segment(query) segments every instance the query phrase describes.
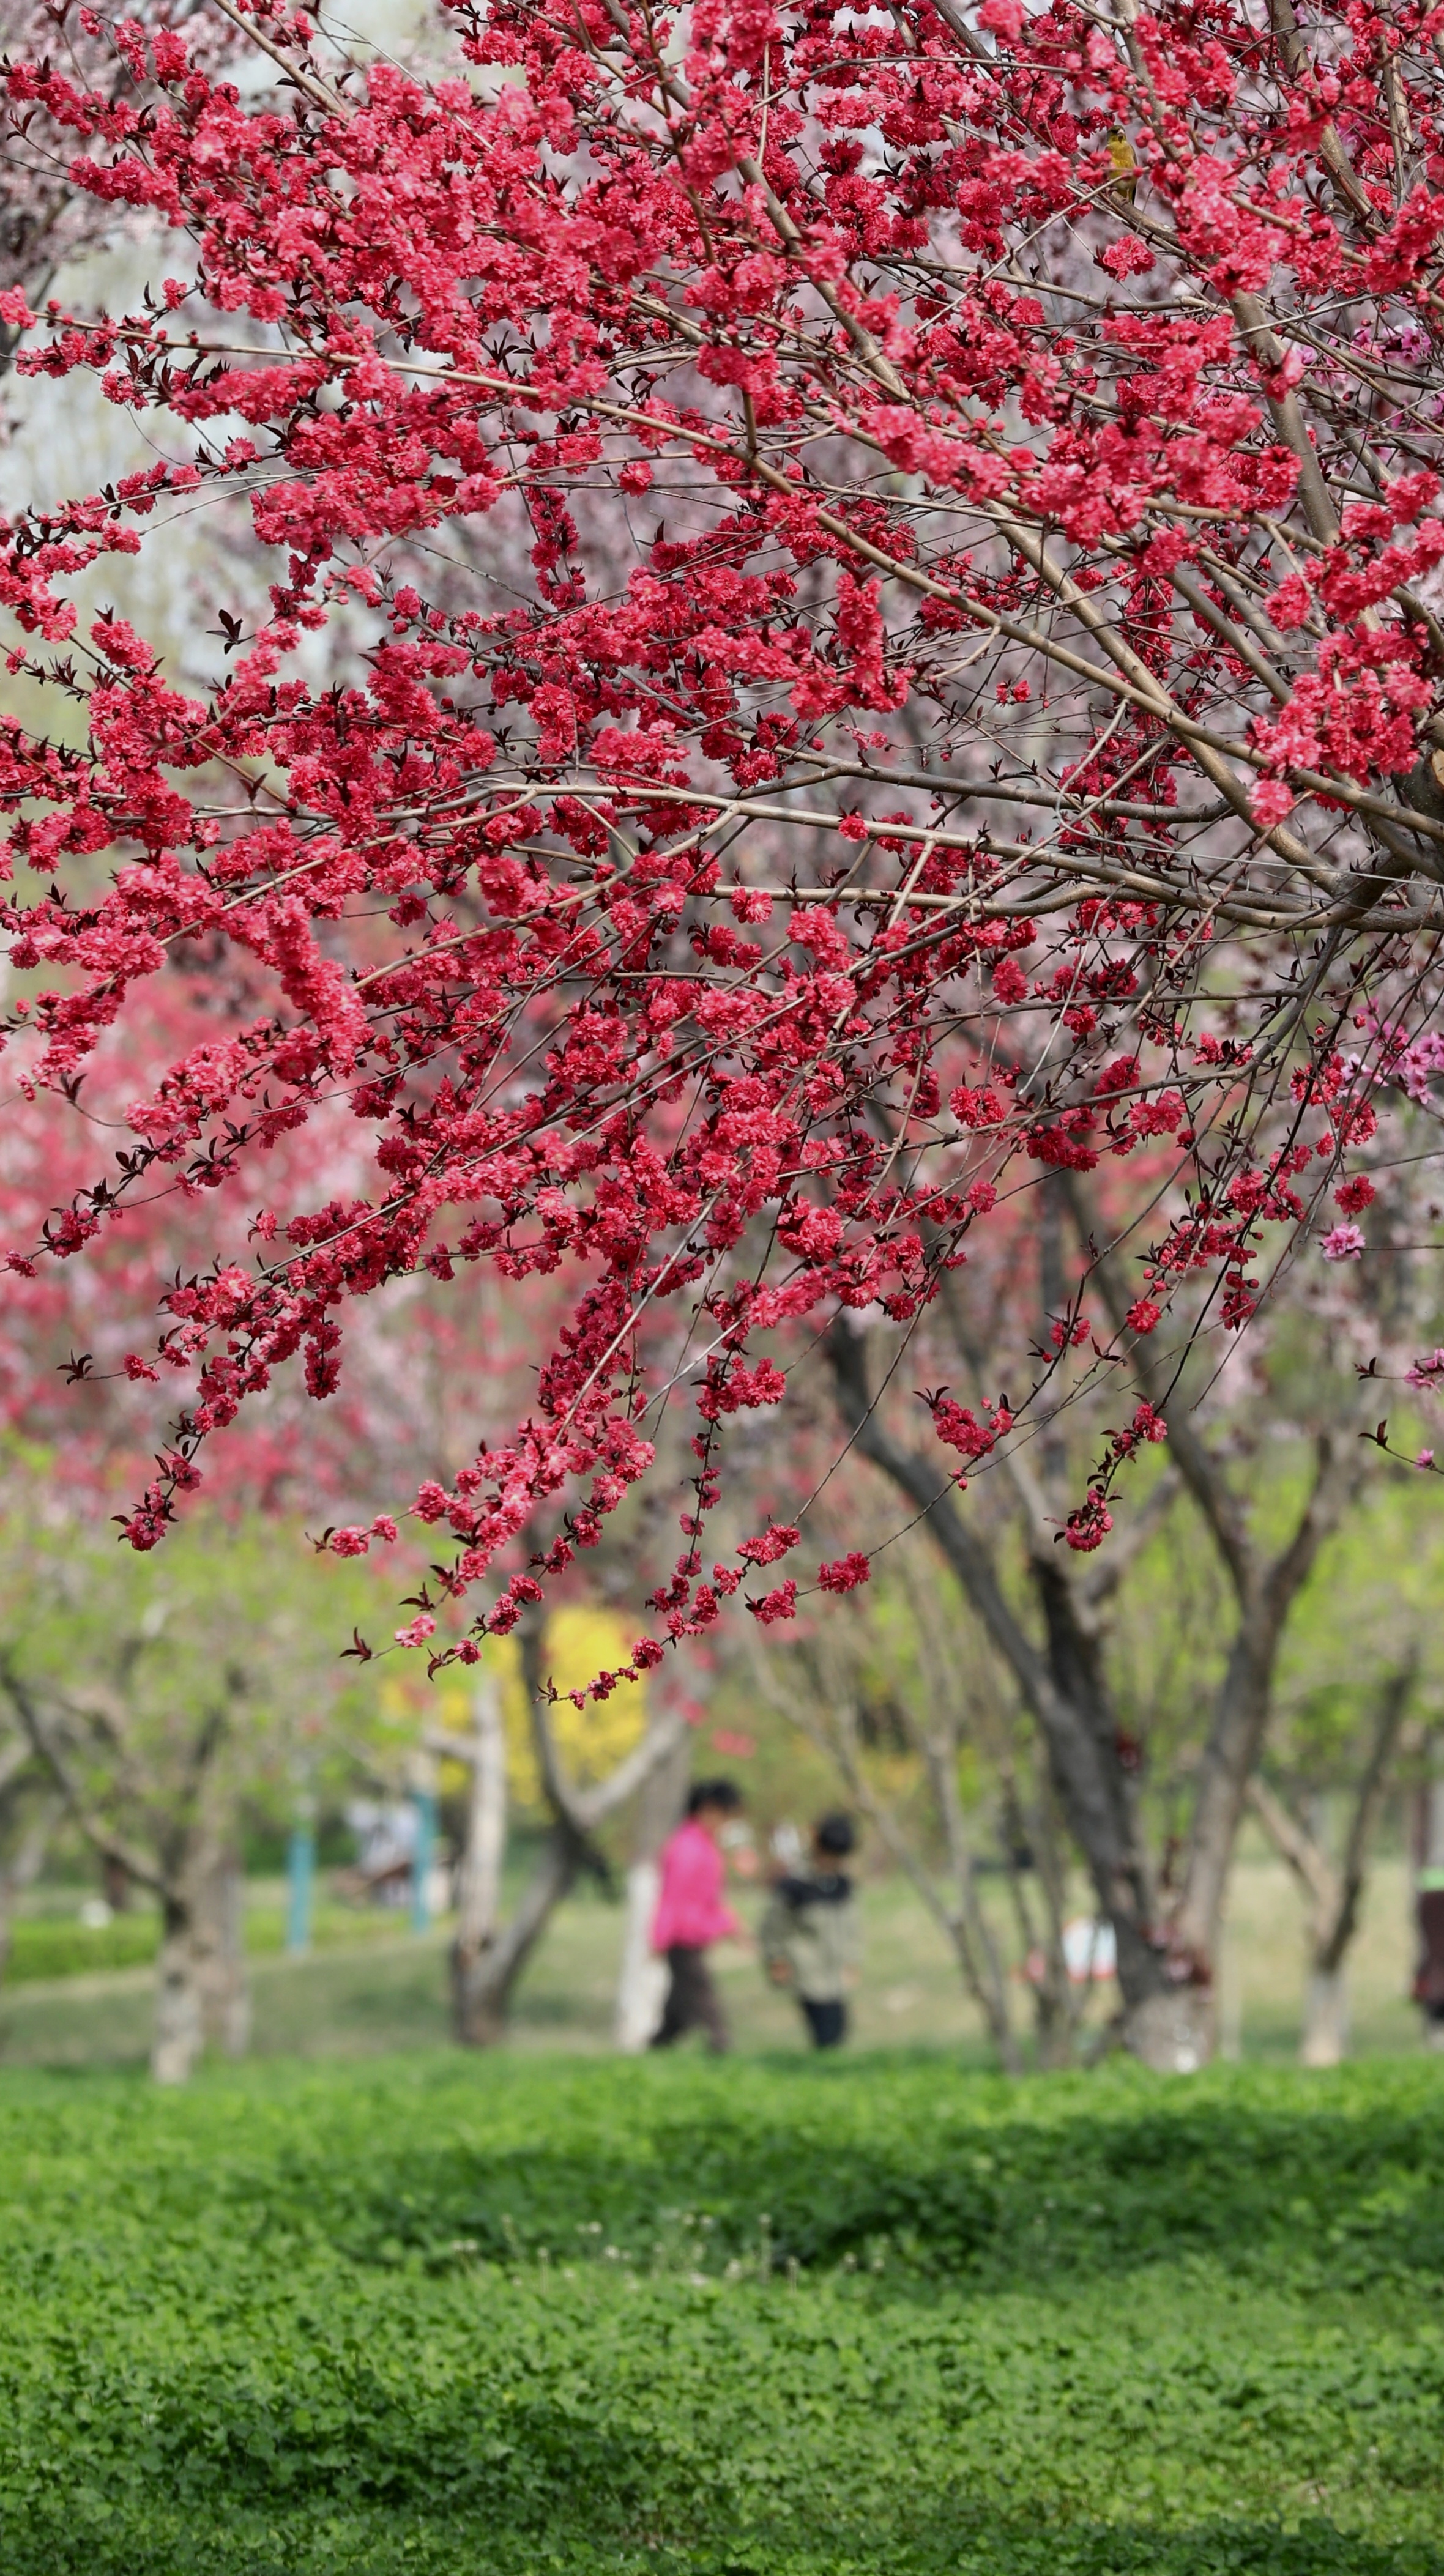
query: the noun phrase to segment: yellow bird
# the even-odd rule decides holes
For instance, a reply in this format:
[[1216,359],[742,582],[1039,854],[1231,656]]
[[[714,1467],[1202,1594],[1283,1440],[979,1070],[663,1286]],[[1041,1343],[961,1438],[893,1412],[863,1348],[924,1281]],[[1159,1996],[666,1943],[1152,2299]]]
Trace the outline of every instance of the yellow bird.
[[1131,204],[1136,198],[1138,164],[1133,148],[1127,137],[1121,130],[1114,129],[1107,138],[1108,157],[1114,174],[1109,193]]

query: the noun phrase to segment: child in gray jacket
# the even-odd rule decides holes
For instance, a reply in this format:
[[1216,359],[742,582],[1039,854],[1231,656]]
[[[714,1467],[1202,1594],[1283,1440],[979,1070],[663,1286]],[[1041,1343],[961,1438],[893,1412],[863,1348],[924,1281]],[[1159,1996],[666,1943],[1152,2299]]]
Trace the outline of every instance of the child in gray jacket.
[[790,1987],[796,1994],[815,2047],[822,2048],[839,2045],[847,2034],[847,1991],[854,1982],[860,1945],[857,1905],[852,1879],[838,1866],[856,1847],[853,1819],[841,1812],[825,1815],[813,1830],[811,1871],[776,1878],[759,1936],[766,1971],[775,1984]]

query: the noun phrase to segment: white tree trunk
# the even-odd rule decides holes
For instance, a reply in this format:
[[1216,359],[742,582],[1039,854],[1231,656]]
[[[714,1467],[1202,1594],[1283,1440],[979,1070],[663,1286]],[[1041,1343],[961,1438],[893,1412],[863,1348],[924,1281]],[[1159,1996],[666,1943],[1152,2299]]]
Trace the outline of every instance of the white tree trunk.
[[477,1679],[472,1698],[473,1735],[469,1756],[470,1783],[465,1841],[457,1882],[457,1942],[461,1948],[480,1949],[494,1941],[500,1916],[501,1878],[507,1826],[506,1750],[499,1694],[494,1678],[488,1674]]
[[481,1673],[476,1680],[472,1700],[473,1735],[465,1755],[469,1770],[466,1836],[457,1879],[457,1924],[452,1950],[453,2012],[457,2038],[465,2044],[488,2044],[498,2035],[494,2007],[487,1988],[486,1967],[497,1940],[501,1910],[501,1881],[507,1829],[506,1745],[499,1693],[493,1676]]
[[194,1932],[204,2040],[234,2059],[243,2057],[249,2050],[251,2027],[251,2001],[244,1949],[244,1875],[234,1854],[217,1857],[206,1873],[197,1907]]
[[250,2001],[243,1942],[244,1878],[238,1861],[203,1828],[198,1830],[163,1901],[163,1936],[158,1960],[151,2072],[158,2084],[177,2085],[189,2081],[209,2042],[233,2058],[246,2054],[250,2036]]
[[624,1939],[615,2013],[616,2048],[627,2055],[645,2052],[659,2024],[665,2002],[668,1974],[665,1962],[651,1952],[650,1934],[660,1883],[660,1871],[654,1858],[633,1861],[626,1875]]
[[684,1729],[677,1743],[644,1783],[637,1804],[631,1861],[627,1871],[623,1947],[614,2014],[614,2041],[620,2053],[637,2054],[646,2050],[660,2022],[669,1978],[665,1963],[651,1952],[650,1935],[659,1887],[658,1854],[681,1813],[691,1756],[690,1731]]
[[1195,1985],[1185,1985],[1149,1996],[1126,2013],[1123,2031],[1124,2046],[1144,2065],[1160,2073],[1192,2074],[1208,2063],[1214,2053],[1215,2035],[1214,1995],[1210,1989]]
[[1348,2012],[1346,1979],[1342,1967],[1312,1970],[1308,1980],[1300,2054],[1303,2065],[1314,2068],[1328,2068],[1340,2065],[1346,2053],[1348,2034]]
[[154,2081],[165,2086],[187,2083],[201,2057],[204,2042],[202,1992],[193,1922],[189,1908],[168,1906],[157,1970],[154,2029],[150,2065]]

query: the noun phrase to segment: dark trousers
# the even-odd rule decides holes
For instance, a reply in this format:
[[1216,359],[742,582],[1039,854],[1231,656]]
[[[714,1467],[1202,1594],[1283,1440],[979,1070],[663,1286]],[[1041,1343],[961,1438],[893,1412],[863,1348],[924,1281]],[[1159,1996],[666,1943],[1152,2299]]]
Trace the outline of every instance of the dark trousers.
[[847,2031],[847,2006],[844,2000],[816,2001],[801,1996],[801,2008],[810,2030],[814,2045],[819,2049],[838,2046],[844,2041]]
[[712,1979],[705,1949],[678,1944],[669,1947],[666,1956],[671,1977],[662,2021],[650,2044],[654,2048],[671,2046],[695,2027],[705,2030],[710,2053],[724,2053],[730,2048],[730,2038],[720,1999]]
[[1416,1905],[1421,1954],[1413,1988],[1414,2000],[1423,2006],[1427,2021],[1444,2022],[1444,1888],[1431,1887],[1419,1892]]

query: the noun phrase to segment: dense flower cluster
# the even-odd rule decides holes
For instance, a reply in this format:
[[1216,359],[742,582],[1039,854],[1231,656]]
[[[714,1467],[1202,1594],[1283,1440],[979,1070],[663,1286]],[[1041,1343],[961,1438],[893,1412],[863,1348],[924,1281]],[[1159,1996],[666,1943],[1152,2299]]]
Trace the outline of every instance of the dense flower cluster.
[[[0,148],[4,161],[4,210],[0,228],[0,291],[20,290],[17,320],[25,309],[25,294],[43,297],[58,270],[104,242],[116,231],[116,208],[68,179],[68,138],[22,90],[21,95],[0,98]],[[163,48],[182,24],[197,59],[213,72],[236,51],[237,26],[202,0],[138,0],[123,44],[82,0],[7,0],[3,22],[4,51],[24,62],[62,61],[70,74],[107,99],[139,101],[149,86],[151,65],[143,40],[154,29]],[[0,320],[0,372],[10,363],[18,335],[14,320]]]
[[[1168,0],[1155,12],[905,0],[888,12],[703,0],[675,24],[618,0],[466,2],[451,13],[466,77],[334,76],[279,5],[245,12],[289,85],[245,100],[170,33],[114,32],[133,87],[86,92],[55,64],[12,64],[8,101],[67,131],[88,191],[191,236],[196,264],[130,316],[32,315],[22,368],[93,374],[171,453],[110,489],[0,527],[0,602],[28,681],[86,700],[88,733],[0,724],[0,794],[12,819],[11,961],[48,979],[11,1021],[24,1081],[72,1093],[102,1037],[197,955],[234,974],[232,1024],[167,1067],[130,1109],[126,1154],[9,1256],[14,1270],[85,1254],[163,1170],[209,1190],[338,1102],[370,1141],[364,1185],[263,1210],[251,1249],[172,1289],[160,1349],[194,1365],[197,1387],[129,1531],[153,1544],[205,1445],[293,1357],[319,1399],[337,1387],[348,1304],[417,1269],[581,1280],[524,1422],[414,1507],[453,1538],[443,1589],[493,1585],[477,1626],[503,1631],[649,1471],[657,1406],[684,1374],[698,1405],[696,1497],[674,1578],[653,1596],[662,1635],[696,1634],[790,1529],[704,1565],[729,1420],[782,1397],[788,1333],[841,1307],[915,1317],[1004,1195],[1039,1173],[1128,1166],[1149,1215],[1131,1329],[1147,1335],[1186,1285],[1205,1284],[1230,1328],[1254,1311],[1262,1246],[1367,1196],[1340,1164],[1375,1132],[1383,1038],[1423,1081],[1444,868],[1440,319],[1444,252],[1443,11],[1341,0],[1301,28],[1288,1]],[[253,631],[231,613],[213,687],[187,696],[127,620],[78,608],[81,575],[150,543],[198,497],[245,499],[276,574]],[[1006,1403],[971,1414],[943,1396],[932,1420],[969,1466],[1011,1429]],[[1112,1445],[1066,1536],[1098,1544],[1111,1474],[1155,1429],[1138,1416]],[[542,1505],[565,1514],[548,1548],[521,1563]],[[792,1615],[793,1578],[751,1605],[764,1621]],[[1324,1257],[1350,1255],[1361,1229],[1329,1221]],[[853,1554],[822,1569],[825,1590],[864,1579]],[[653,1325],[686,1319],[661,1372]],[[404,1635],[437,1650],[429,1607]]]

